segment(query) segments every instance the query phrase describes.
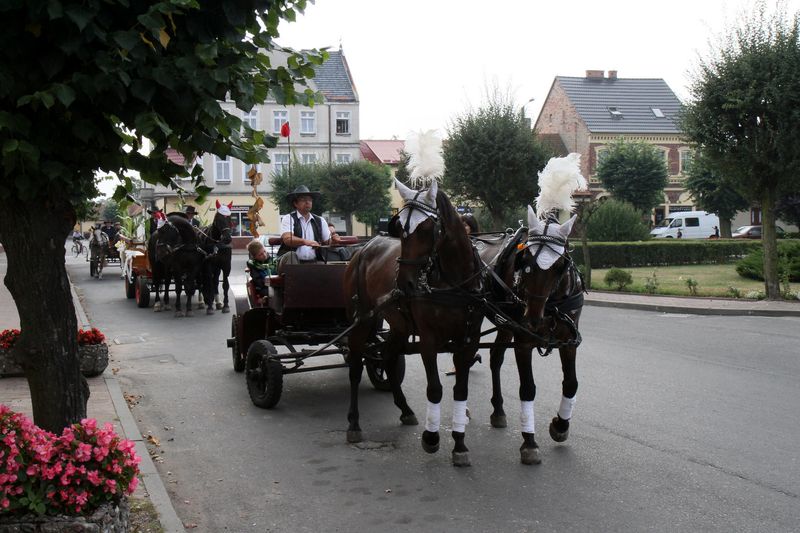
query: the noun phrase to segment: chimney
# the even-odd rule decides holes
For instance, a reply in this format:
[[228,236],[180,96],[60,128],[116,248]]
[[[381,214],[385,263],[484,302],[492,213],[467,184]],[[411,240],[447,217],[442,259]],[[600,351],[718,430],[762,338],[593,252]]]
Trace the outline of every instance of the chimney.
[[586,70],[586,78],[591,79],[603,79],[604,77],[604,70]]
[[608,79],[613,80],[617,79],[617,70],[609,70],[608,73]]

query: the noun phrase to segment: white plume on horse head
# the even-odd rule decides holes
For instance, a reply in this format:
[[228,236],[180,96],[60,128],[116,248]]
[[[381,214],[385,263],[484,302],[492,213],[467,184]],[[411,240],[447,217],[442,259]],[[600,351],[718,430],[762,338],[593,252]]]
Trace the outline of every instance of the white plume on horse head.
[[410,182],[415,187],[423,187],[432,182],[437,180],[443,175],[445,167],[442,152],[442,141],[435,129],[409,133],[405,146],[405,150],[409,157],[408,167],[410,175]]
[[586,190],[588,186],[587,180],[580,174],[580,153],[571,153],[565,157],[555,157],[550,159],[545,167],[539,174],[540,194],[535,198],[537,218],[542,219],[555,210],[565,210],[570,212],[574,210],[575,204],[572,197],[572,193],[577,190]]

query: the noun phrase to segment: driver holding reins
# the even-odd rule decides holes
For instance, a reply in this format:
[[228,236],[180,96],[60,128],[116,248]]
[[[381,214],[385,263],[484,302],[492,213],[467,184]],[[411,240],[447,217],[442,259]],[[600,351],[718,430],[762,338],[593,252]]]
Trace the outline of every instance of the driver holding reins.
[[331,236],[328,225],[323,217],[312,214],[313,201],[319,197],[319,192],[311,192],[304,184],[285,196],[296,210],[282,216],[280,227],[282,243],[277,254],[279,258],[277,270],[281,274],[284,264],[312,263],[320,259],[319,246],[329,244]]

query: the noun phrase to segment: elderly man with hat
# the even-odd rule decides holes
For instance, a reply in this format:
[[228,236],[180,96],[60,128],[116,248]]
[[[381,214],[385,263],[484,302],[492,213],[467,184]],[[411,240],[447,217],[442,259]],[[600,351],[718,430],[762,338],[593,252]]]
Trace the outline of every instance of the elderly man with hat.
[[200,222],[195,217],[196,213],[196,208],[191,205],[187,205],[184,209],[184,213],[185,213],[192,226],[198,228],[200,227]]
[[318,248],[321,244],[328,244],[330,239],[330,231],[324,218],[312,214],[313,201],[319,197],[319,192],[311,192],[306,185],[301,185],[285,196],[295,210],[281,217],[280,231],[282,243],[278,252],[279,261],[278,266],[278,272],[282,271],[283,265],[307,262],[314,262],[319,259]]

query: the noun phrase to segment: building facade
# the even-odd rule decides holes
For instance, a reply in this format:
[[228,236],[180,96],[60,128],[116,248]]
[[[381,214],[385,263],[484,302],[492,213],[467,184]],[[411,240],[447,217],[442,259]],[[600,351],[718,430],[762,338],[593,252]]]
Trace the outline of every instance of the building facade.
[[662,154],[668,170],[668,184],[664,191],[664,203],[655,209],[654,220],[657,224],[670,212],[693,210],[694,206],[690,194],[684,187],[685,171],[692,155],[689,144],[683,139],[677,121],[681,103],[663,79],[618,78],[617,71],[588,70],[585,77],[571,77],[559,76],[555,78],[535,125],[536,134],[549,137],[551,145],[556,134],[567,151],[581,153],[581,171],[588,179],[592,198],[608,194],[596,177],[597,166],[609,144],[621,138],[627,141],[639,141],[652,145]]
[[[330,58],[315,69],[315,77],[307,81],[310,88],[323,94],[324,102],[313,107],[280,105],[272,99],[247,111],[238,110],[232,101],[222,102],[222,107],[227,111],[238,116],[252,127],[278,137],[278,145],[269,151],[271,162],[257,167],[264,177],[257,193],[264,199],[264,206],[259,214],[265,226],[258,231],[263,234],[278,234],[280,214],[268,195],[272,189],[272,176],[291,165],[329,162],[333,164],[355,161],[361,158],[361,148],[359,134],[359,100],[357,90],[342,49],[329,52]],[[195,205],[202,219],[210,220],[213,216],[217,199],[222,204],[233,204],[232,210],[235,236],[241,241],[249,240],[247,212],[253,204],[252,188],[246,175],[251,167],[234,158],[221,158],[212,154],[204,154],[200,160],[191,164],[202,163],[205,184],[214,188],[205,205],[197,205],[188,198],[187,203]],[[174,190],[159,185],[154,191],[155,203],[169,211],[174,209],[179,200]],[[285,56],[276,53],[270,55],[274,63],[285,62]],[[285,123],[289,123],[290,137],[281,137],[281,128]],[[363,234],[363,225],[353,220],[354,233]],[[330,219],[343,229],[343,223],[333,213]]]

